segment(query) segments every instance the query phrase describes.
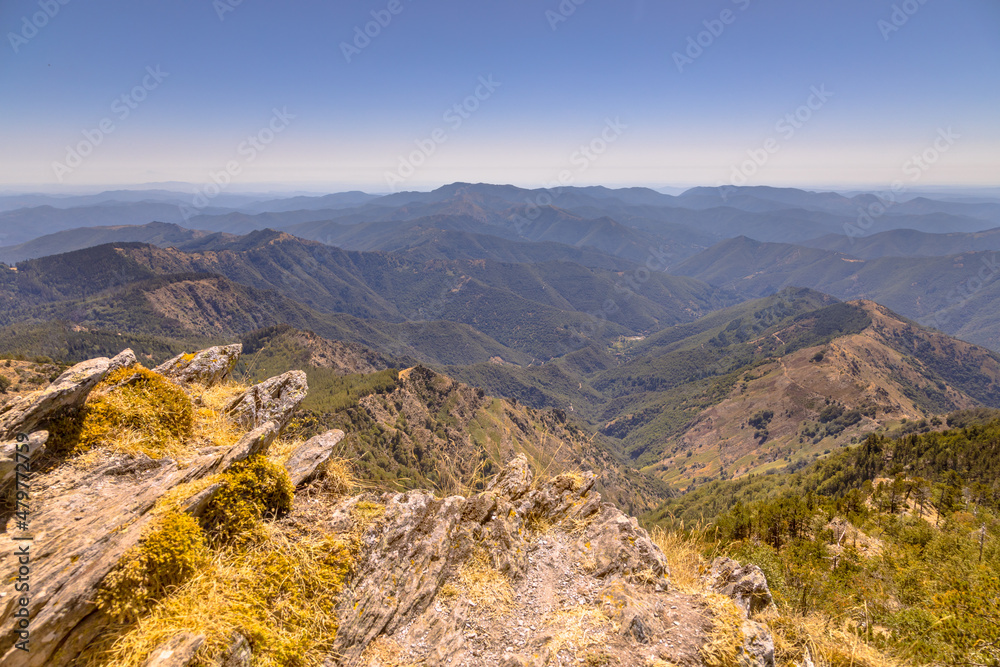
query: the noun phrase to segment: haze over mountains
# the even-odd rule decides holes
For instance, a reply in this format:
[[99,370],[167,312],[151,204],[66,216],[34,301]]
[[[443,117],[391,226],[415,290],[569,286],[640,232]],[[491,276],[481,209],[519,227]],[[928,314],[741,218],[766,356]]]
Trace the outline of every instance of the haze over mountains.
[[232,208],[205,209],[184,221],[184,196],[172,192],[118,193],[64,200],[62,209],[41,197],[15,200],[42,205],[0,212],[0,226],[13,242],[0,248],[0,260],[17,266],[0,272],[0,342],[11,351],[75,360],[126,344],[154,362],[191,346],[256,336],[263,329],[292,326],[316,350],[343,344],[361,346],[391,366],[427,364],[459,380],[538,409],[558,409],[602,437],[605,448],[677,489],[716,478],[803,464],[874,429],[959,409],[1000,405],[1000,264],[1000,200],[951,201],[918,197],[884,206],[884,214],[859,222],[859,211],[877,211],[878,197],[773,188],[694,188],[674,197],[645,188],[529,190],[508,186],[457,183],[429,192],[407,192],[378,197],[358,192],[232,203]]

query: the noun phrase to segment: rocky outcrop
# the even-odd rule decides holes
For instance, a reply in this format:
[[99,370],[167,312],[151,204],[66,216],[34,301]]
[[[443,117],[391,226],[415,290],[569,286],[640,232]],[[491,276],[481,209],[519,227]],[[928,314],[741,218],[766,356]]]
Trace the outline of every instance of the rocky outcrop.
[[292,414],[306,396],[308,389],[306,374],[302,371],[290,371],[279,376],[274,377],[251,387],[243,394],[232,401],[225,411],[244,428],[256,428],[268,421],[274,421],[282,431],[291,418]]
[[79,363],[67,370],[44,389],[17,398],[3,406],[0,416],[0,440],[12,440],[20,433],[29,434],[62,409],[79,407],[93,388],[102,380],[112,367],[112,360],[102,357]]
[[[561,475],[529,491],[533,479],[525,458],[519,456],[499,475],[487,491],[468,498],[457,496],[440,499],[420,490],[384,496],[385,513],[378,525],[364,536],[365,547],[353,589],[346,593],[340,611],[341,624],[333,647],[344,665],[361,664],[363,650],[381,636],[399,647],[401,661],[432,665],[537,664],[532,656],[560,650],[553,646],[553,633],[574,614],[595,618],[610,618],[597,610],[604,605],[620,627],[609,640],[622,655],[640,659],[640,647],[664,639],[672,627],[665,620],[669,570],[662,554],[635,520],[626,516],[592,492],[594,475]],[[510,592],[501,612],[462,587],[479,578]],[[459,591],[454,601],[443,601],[441,593],[450,587]],[[602,632],[610,632],[616,622],[609,619]],[[517,639],[504,640],[503,633],[519,633]],[[470,568],[479,574],[469,577]]]
[[756,614],[773,606],[773,600],[765,576],[758,566],[752,565],[742,566],[737,561],[720,556],[713,561],[709,575],[709,585],[713,591],[731,598],[742,611],[745,619],[741,629],[744,637],[743,650],[745,656],[755,665],[770,667],[774,665],[774,647],[773,640],[767,628],[752,619]]
[[223,381],[229,376],[239,359],[242,352],[242,344],[214,347],[192,354],[181,354],[156,367],[155,371],[171,379],[184,384],[197,383],[210,387]]
[[[29,522],[25,526],[11,518],[0,537],[0,563],[16,563],[27,543],[31,558],[31,593],[28,609],[31,620],[31,651],[26,653],[13,646],[19,638],[10,621],[19,601],[14,595],[0,600],[0,617],[5,635],[0,636],[0,666],[30,667],[69,664],[111,621],[95,604],[97,589],[129,548],[137,544],[153,516],[151,511],[158,500],[180,485],[229,468],[233,464],[267,448],[277,436],[277,424],[268,421],[225,450],[209,449],[181,463],[170,459],[152,459],[145,455],[125,456],[96,451],[85,465],[61,465],[32,480]],[[114,359],[98,359],[75,366],[42,391],[15,407],[18,417],[6,423],[16,431],[29,428],[61,408],[78,406],[110,368],[130,365],[128,354]],[[197,638],[187,637],[164,647],[160,657],[153,656],[149,665],[184,665],[197,649]],[[178,505],[194,514],[207,503],[219,485],[213,485]],[[41,451],[47,432],[32,433],[28,446]],[[31,534],[31,541],[15,540],[15,528],[18,535]]]
[[219,461],[216,467],[216,472],[224,472],[237,463],[267,450],[279,434],[279,426],[274,422],[268,421],[243,436]]
[[[31,617],[31,652],[26,654],[12,647],[17,636],[8,634],[2,637],[0,665],[31,667],[67,664],[58,655],[74,657],[110,622],[94,603],[99,585],[128,549],[138,542],[143,530],[151,519],[150,511],[160,496],[179,485],[207,474],[219,455],[200,457],[182,469],[175,461],[107,455],[101,462],[88,466],[64,466],[38,478],[32,489],[29,527],[33,538],[30,548],[35,555],[31,570],[32,594],[29,609]],[[16,562],[15,552],[24,544],[12,539],[14,525],[11,519],[0,539],[0,563]],[[11,619],[16,601],[12,596],[4,599],[0,618]],[[4,623],[4,630],[8,632],[12,624]]]
[[[538,482],[525,455],[515,456],[480,494],[442,498],[421,490],[346,497],[315,480],[346,435],[334,429],[296,446],[284,464],[294,486],[307,489],[283,521],[289,537],[301,529],[334,539],[350,552],[351,575],[337,600],[337,635],[321,638],[329,665],[369,665],[375,649],[401,663],[429,667],[540,667],[551,664],[698,664],[712,624],[702,596],[671,591],[667,559],[636,520],[600,499],[592,472],[563,474]],[[164,510],[156,503],[169,494],[169,508],[200,517],[224,484],[219,478],[205,479],[269,449],[306,394],[305,373],[292,371],[250,388],[226,408],[248,430],[233,446],[185,449],[181,461],[122,455],[95,448],[79,461],[54,463],[32,482],[29,525],[14,516],[0,535],[0,563],[16,564],[25,547],[31,552],[31,653],[18,650],[13,615],[20,602],[12,596],[0,598],[0,667],[65,667],[113,624],[95,601],[108,576]],[[707,582],[715,591],[731,596],[745,613],[743,656],[749,664],[773,665],[773,644],[766,629],[751,618],[771,600],[760,569],[718,559]],[[134,354],[80,364],[19,408],[17,428],[44,422],[51,410],[79,404],[111,367],[134,363]],[[184,667],[191,665],[210,630],[177,627],[144,659],[146,667]],[[249,638],[234,633],[211,658],[224,667],[245,667],[254,662]],[[12,472],[5,459],[17,442],[0,443],[0,474]],[[41,452],[48,434],[39,430],[28,439],[29,450]],[[184,381],[203,382],[208,376],[191,372]],[[224,355],[193,355],[218,362]],[[177,487],[196,481],[187,492]],[[219,635],[208,643],[220,647]]]
[[334,452],[336,447],[344,437],[344,432],[340,430],[332,430],[309,439],[296,449],[285,464],[293,486],[298,487],[310,481],[316,474],[321,465],[328,461]]
[[729,558],[719,557],[713,561],[710,573],[712,589],[721,594],[732,598],[747,616],[751,616],[773,605],[772,595],[769,589],[765,575],[756,565],[741,566],[738,562]]

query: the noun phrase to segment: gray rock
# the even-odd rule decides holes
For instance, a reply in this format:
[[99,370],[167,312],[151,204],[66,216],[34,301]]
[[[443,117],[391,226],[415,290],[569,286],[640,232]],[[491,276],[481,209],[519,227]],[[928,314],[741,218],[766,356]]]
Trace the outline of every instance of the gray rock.
[[533,480],[533,473],[527,459],[524,454],[518,454],[502,471],[491,480],[486,489],[494,492],[511,500],[515,500],[527,493]]
[[772,596],[768,586],[766,578],[760,568],[754,565],[741,566],[737,561],[720,556],[713,561],[710,573],[710,586],[714,591],[732,598],[743,611],[749,617],[765,609],[773,604]]
[[[594,475],[561,475],[528,492],[531,477],[526,458],[517,457],[499,475],[489,490],[468,498],[457,496],[439,499],[424,491],[384,495],[385,513],[361,540],[366,545],[338,612],[340,626],[332,649],[342,665],[355,665],[365,647],[381,635],[405,634],[407,638],[427,637],[423,665],[461,664],[500,664],[470,659],[465,636],[468,605],[438,609],[433,603],[437,592],[477,550],[486,550],[495,569],[510,581],[522,580],[530,569],[529,553],[539,545],[530,542],[533,534],[526,524],[530,517],[551,525],[552,532],[562,544],[560,555],[546,566],[565,573],[566,563],[597,562],[587,577],[596,586],[623,586],[630,596],[653,595],[666,589],[668,570],[664,556],[638,524],[611,505],[601,504],[599,495],[592,490]],[[665,631],[648,607],[636,607],[622,625],[635,643],[659,641]]]
[[[16,483],[17,464],[22,463],[27,463],[27,471],[30,475],[31,464],[36,456],[44,451],[49,435],[49,431],[35,431],[22,443],[16,440],[0,443],[0,498],[4,498]],[[17,448],[21,445],[27,445],[27,451],[21,451],[19,456]]]
[[755,667],[774,667],[775,663],[774,656],[774,644],[772,636],[765,626],[752,620],[746,620],[741,629],[744,636],[743,651],[743,659]]
[[330,458],[336,446],[345,436],[344,432],[339,430],[332,430],[311,438],[296,449],[285,464],[293,485],[297,487],[310,481],[315,475],[320,466]]
[[252,652],[247,638],[240,633],[236,633],[233,638],[232,642],[217,662],[217,667],[249,667],[252,661]]
[[223,483],[215,483],[195,494],[180,504],[180,511],[186,513],[195,518],[200,518],[204,513],[217,492],[222,488]]
[[220,460],[217,466],[217,472],[226,472],[235,464],[259,453],[266,453],[271,444],[276,440],[279,434],[278,425],[274,422],[268,421],[243,436]]
[[156,367],[154,371],[181,383],[199,383],[210,387],[222,381],[228,377],[238,361],[242,352],[242,344],[212,347],[193,354],[181,354]]
[[123,368],[130,368],[138,364],[135,354],[132,350],[127,348],[110,360],[108,373],[110,373]]
[[[62,466],[33,480],[29,529],[34,539],[30,544],[31,558],[31,651],[27,654],[13,647],[16,636],[9,634],[16,605],[16,595],[0,599],[0,626],[5,634],[0,635],[0,665],[24,667],[60,667],[70,664],[89,641],[112,622],[94,604],[99,586],[129,548],[136,544],[153,518],[150,512],[159,498],[176,486],[208,475],[219,456],[197,457],[183,468],[170,460],[153,461],[145,457],[105,456],[86,466]],[[0,576],[9,580],[17,566],[17,552],[26,543],[13,540],[15,524],[12,518],[0,536]]]
[[195,654],[204,642],[206,637],[189,633],[180,633],[155,649],[144,663],[143,667],[187,667],[191,662]]
[[106,376],[112,361],[103,357],[79,363],[66,371],[44,389],[17,398],[0,408],[0,440],[13,440],[20,433],[28,434],[64,408],[75,408],[82,405],[88,394]]
[[294,370],[272,378],[253,386],[227,406],[226,411],[241,427],[250,429],[255,428],[271,420],[279,425],[279,431],[284,429],[294,412],[307,394],[308,388],[305,372],[298,370]]

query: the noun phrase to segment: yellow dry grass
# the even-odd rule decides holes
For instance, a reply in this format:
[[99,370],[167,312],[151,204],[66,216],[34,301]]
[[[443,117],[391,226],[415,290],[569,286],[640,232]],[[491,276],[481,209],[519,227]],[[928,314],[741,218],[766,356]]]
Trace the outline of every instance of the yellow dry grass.
[[495,567],[488,553],[482,547],[476,547],[460,568],[454,585],[460,590],[463,596],[481,608],[495,612],[501,612],[511,607],[514,601],[514,592],[508,578]]
[[808,652],[816,667],[903,667],[901,663],[885,655],[867,644],[843,623],[839,623],[817,614],[803,616],[787,614],[772,610],[761,614],[757,620],[766,623],[771,630],[775,646],[775,658],[778,665],[792,665],[801,664],[804,654]]
[[254,651],[255,665],[273,667],[294,664],[312,667],[323,663],[337,629],[336,606],[345,580],[353,561],[347,544],[330,536],[298,534],[291,540],[274,526],[268,527],[266,539],[246,549],[221,551],[192,577],[136,623],[92,644],[79,663],[88,667],[139,667],[155,648],[179,632],[189,632],[206,636],[206,641],[193,664],[197,667],[208,667],[228,647],[235,631],[249,638]]
[[664,554],[670,568],[670,582],[672,586],[684,593],[693,594],[702,592],[704,588],[702,577],[708,567],[702,552],[704,545],[700,537],[700,529],[691,534],[678,531],[669,532],[658,526],[653,528],[650,536],[655,545],[659,547]]
[[583,659],[583,654],[604,649],[610,637],[616,633],[619,627],[600,610],[592,606],[582,605],[566,610],[555,611],[547,615],[541,624],[549,638],[544,647],[550,651],[552,656],[557,656],[562,651],[566,651],[574,658]]
[[404,661],[399,657],[403,649],[393,640],[384,636],[380,636],[365,649],[360,658],[359,667],[416,667],[414,663]]
[[[734,667],[740,664],[738,647],[743,643],[742,613],[729,598],[708,592],[703,577],[709,565],[702,554],[711,541],[702,525],[686,531],[668,531],[655,526],[651,533],[652,540],[663,552],[670,566],[672,586],[684,593],[702,595],[709,607],[712,625],[708,642],[702,650],[703,660],[712,667]],[[802,665],[807,650],[816,667],[902,667],[895,661],[867,644],[842,623],[816,614],[802,616],[775,608],[754,616],[754,620],[767,626],[774,638],[776,664],[785,667]]]
[[731,598],[713,593],[705,593],[704,599],[710,613],[711,628],[708,634],[708,640],[701,648],[702,657],[707,667],[742,667],[740,656],[745,637],[742,628],[744,620],[743,612]]

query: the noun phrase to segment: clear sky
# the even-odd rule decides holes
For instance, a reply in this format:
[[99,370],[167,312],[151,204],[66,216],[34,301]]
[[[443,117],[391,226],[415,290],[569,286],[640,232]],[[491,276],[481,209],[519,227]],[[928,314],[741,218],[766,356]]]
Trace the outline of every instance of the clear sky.
[[[233,189],[279,183],[316,189],[423,189],[454,181],[481,181],[539,187],[562,177],[575,184],[678,186],[730,183],[881,188],[911,172],[922,185],[1000,185],[1000,3],[995,0],[393,0],[94,0],[0,0],[0,190],[39,185],[55,191],[88,185],[180,181],[201,184],[230,165]],[[929,161],[915,171],[911,157],[926,152]]]

